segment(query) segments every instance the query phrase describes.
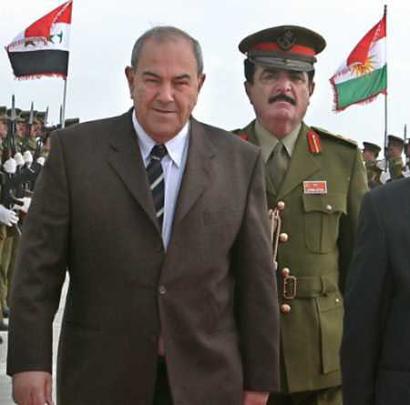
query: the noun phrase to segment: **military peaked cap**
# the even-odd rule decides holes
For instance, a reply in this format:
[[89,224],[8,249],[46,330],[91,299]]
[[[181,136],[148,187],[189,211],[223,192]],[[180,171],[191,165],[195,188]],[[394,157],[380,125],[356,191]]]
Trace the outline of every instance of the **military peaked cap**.
[[369,150],[375,153],[377,158],[378,153],[381,151],[381,147],[376,144],[369,142],[363,142],[363,150]]
[[395,146],[399,146],[403,147],[404,145],[404,140],[402,138],[392,135],[388,135],[388,144],[391,145]]
[[239,50],[246,55],[251,62],[262,65],[281,69],[297,71],[310,71],[314,70],[314,64],[317,60],[315,56],[325,48],[326,42],[322,36],[311,30],[303,27],[291,25],[285,25],[262,30],[248,36],[241,41],[239,45]]

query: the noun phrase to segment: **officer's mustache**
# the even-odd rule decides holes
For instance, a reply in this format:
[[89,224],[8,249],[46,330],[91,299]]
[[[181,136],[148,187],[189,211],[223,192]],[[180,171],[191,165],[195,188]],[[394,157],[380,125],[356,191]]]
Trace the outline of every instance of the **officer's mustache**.
[[292,98],[284,94],[278,94],[278,95],[270,97],[267,101],[271,104],[277,101],[285,101],[295,106],[296,106],[296,101]]

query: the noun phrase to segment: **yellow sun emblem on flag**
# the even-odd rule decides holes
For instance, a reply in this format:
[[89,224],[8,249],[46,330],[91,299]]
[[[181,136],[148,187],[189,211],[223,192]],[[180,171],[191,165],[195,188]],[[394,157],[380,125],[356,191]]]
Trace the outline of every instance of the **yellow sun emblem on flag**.
[[374,69],[374,58],[370,55],[366,60],[364,63],[357,63],[351,66],[351,69],[356,76],[360,76],[371,73]]

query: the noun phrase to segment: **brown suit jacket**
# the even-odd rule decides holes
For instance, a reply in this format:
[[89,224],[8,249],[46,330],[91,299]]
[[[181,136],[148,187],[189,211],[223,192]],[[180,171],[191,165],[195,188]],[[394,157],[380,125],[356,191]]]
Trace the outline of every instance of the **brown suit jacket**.
[[12,293],[8,363],[9,375],[26,370],[52,370],[52,321],[57,308],[62,285],[67,267],[70,279],[60,341],[58,360],[58,401],[60,405],[151,404],[155,382],[158,338],[160,332],[164,339],[170,383],[175,403],[190,405],[241,405],[243,389],[268,391],[278,389],[278,314],[267,222],[262,159],[257,149],[223,131],[192,120],[188,158],[178,199],[170,245],[165,253],[155,216],[145,170],[130,117],[128,112],[120,117],[87,123],[58,132],[53,136],[51,152],[38,182],[23,234]]

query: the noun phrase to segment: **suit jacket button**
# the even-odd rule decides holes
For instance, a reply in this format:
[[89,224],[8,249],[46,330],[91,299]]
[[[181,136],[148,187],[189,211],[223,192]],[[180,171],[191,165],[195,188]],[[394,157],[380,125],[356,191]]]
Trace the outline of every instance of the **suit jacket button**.
[[284,314],[286,314],[290,312],[291,310],[291,306],[288,304],[282,304],[280,308],[281,312]]
[[326,208],[327,211],[331,212],[333,207],[331,206],[333,205],[327,204],[325,208]]
[[280,242],[284,243],[288,241],[289,238],[287,233],[281,233],[279,236],[279,238]]
[[167,291],[165,286],[161,285],[162,286],[159,286],[158,290],[160,295],[162,295],[166,294]]

